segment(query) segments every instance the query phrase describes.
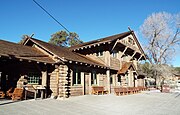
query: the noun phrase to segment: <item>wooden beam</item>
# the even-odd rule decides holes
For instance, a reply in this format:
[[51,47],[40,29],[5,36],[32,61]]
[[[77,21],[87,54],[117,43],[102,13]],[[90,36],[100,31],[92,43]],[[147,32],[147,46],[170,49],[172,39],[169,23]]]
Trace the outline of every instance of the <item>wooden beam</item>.
[[120,39],[116,40],[115,45],[114,43],[112,50],[111,48],[111,53],[113,51],[119,40]]
[[142,54],[138,60],[139,62],[140,60],[141,59],[143,55]]
[[134,57],[137,52],[135,50],[134,53],[131,57],[131,59]]
[[123,58],[122,57],[126,51],[128,47],[126,46],[123,52],[121,53],[123,54],[119,57]]

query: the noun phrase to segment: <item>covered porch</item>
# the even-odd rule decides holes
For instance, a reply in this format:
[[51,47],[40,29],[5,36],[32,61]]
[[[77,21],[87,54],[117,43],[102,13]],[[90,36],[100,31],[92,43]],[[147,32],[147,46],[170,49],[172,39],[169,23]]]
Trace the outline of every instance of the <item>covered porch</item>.
[[[40,95],[40,90],[43,90],[43,97],[47,97],[52,94],[49,86],[50,80],[50,76],[49,78],[48,72],[50,72],[53,70],[54,66],[51,64],[49,64],[27,60],[13,58],[2,56],[0,58],[0,91],[4,93],[5,94],[4,98],[10,98],[7,93],[13,93],[14,89],[17,88],[21,88],[25,91],[26,89],[26,97],[24,94],[24,97],[28,98],[34,98],[35,94],[36,92],[38,98]],[[41,85],[41,89],[37,89],[37,87],[40,87]]]

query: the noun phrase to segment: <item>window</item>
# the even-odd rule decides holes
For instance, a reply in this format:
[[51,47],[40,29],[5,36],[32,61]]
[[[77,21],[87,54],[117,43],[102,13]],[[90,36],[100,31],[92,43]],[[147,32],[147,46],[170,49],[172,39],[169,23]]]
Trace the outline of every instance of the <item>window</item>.
[[81,72],[78,71],[78,69],[74,69],[73,74],[73,85],[81,84]]
[[129,81],[128,74],[126,71],[125,75],[127,87],[129,85]]
[[28,84],[40,84],[40,74],[36,73],[29,73],[28,76]]
[[91,75],[91,84],[97,84],[97,76],[95,71],[93,71]]
[[96,56],[103,56],[103,52],[101,51],[99,52],[98,53],[97,51]]
[[111,75],[110,80],[110,84],[113,84],[113,77]]
[[122,76],[118,75],[118,82],[121,82],[121,77]]
[[112,57],[116,58],[117,56],[117,52],[118,51],[114,50],[111,55],[112,55]]

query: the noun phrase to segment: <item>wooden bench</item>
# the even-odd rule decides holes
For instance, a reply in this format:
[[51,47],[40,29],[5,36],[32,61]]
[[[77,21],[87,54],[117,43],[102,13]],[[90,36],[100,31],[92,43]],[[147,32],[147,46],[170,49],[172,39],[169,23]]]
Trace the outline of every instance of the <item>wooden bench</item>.
[[117,87],[113,89],[115,90],[114,91],[117,96],[129,94],[131,92],[125,87]]
[[11,98],[13,93],[13,88],[12,87],[7,91],[6,92],[6,96]]
[[136,92],[134,88],[135,87],[127,87],[129,95],[130,94],[134,94]]
[[0,91],[0,98],[5,98],[5,93],[2,91]]
[[92,94],[97,94],[95,95],[103,94],[101,95],[106,94],[109,92],[103,88],[105,87],[103,86],[92,86]]
[[116,87],[115,89],[114,87],[114,92],[117,96],[130,94],[134,94],[139,92],[139,89],[136,87]]
[[144,91],[148,89],[147,88],[143,86],[138,86],[138,88],[140,91]]
[[12,99],[13,101],[16,100],[20,99],[21,101],[23,98],[23,89],[21,88],[15,88],[15,89],[12,95]]

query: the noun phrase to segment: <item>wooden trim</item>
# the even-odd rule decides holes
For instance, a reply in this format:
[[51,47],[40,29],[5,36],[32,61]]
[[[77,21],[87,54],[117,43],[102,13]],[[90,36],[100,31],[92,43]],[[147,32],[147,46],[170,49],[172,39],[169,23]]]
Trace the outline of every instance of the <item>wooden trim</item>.
[[127,50],[128,47],[126,46],[120,57],[121,59],[122,57]]
[[133,58],[137,52],[135,50],[133,54],[134,55],[132,55],[130,60],[133,59]]
[[138,60],[139,62],[140,60],[141,59],[143,55],[142,54]]
[[111,48],[111,52],[112,52],[119,41],[119,40],[120,39],[116,40],[115,45],[114,43],[112,50]]

